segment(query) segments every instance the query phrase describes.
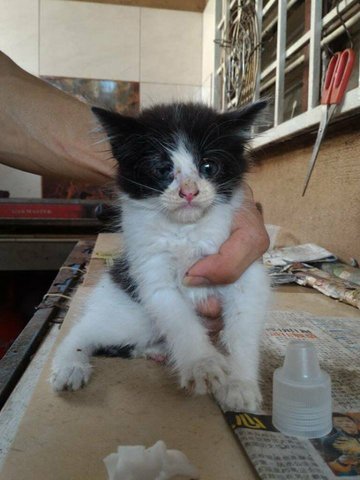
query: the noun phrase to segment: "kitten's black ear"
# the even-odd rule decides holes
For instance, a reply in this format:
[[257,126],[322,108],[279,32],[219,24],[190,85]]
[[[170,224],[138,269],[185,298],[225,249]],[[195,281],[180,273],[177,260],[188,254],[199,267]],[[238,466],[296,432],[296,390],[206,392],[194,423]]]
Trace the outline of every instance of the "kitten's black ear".
[[122,147],[127,143],[127,139],[135,135],[140,135],[144,133],[144,128],[142,124],[134,118],[123,115],[100,108],[96,107],[92,107],[92,111],[95,115],[104,129],[108,137],[114,158],[120,163],[121,163],[124,156],[123,154]]
[[250,134],[251,128],[253,125],[260,112],[266,107],[267,103],[266,101],[259,101],[250,104],[240,110],[226,112],[220,115],[220,128],[241,135],[243,134],[246,138]]
[[105,130],[112,144],[112,139],[116,139],[116,137],[120,141],[125,137],[135,134],[139,134],[143,133],[143,126],[134,118],[130,117],[117,113],[106,110],[98,107],[92,107],[92,111],[96,116]]

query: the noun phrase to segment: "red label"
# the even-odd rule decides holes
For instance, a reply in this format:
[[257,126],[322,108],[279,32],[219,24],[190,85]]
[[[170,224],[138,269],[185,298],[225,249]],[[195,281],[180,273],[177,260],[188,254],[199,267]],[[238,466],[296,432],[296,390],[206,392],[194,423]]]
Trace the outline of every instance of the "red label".
[[40,218],[42,219],[46,218],[51,219],[65,219],[84,218],[84,210],[82,205],[70,204],[71,205],[59,204],[52,204],[38,203],[40,204],[18,203],[14,204],[8,203],[10,204],[0,204],[0,218]]

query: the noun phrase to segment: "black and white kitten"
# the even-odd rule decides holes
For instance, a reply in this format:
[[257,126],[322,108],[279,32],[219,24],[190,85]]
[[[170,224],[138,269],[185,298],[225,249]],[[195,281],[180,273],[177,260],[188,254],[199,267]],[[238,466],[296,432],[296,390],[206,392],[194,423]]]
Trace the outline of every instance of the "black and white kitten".
[[[220,246],[229,236],[234,213],[243,207],[242,178],[248,167],[245,150],[253,120],[266,104],[258,101],[242,110],[220,114],[204,105],[184,104],[160,105],[144,111],[135,119],[96,108],[92,109],[107,133],[113,153],[119,164],[118,184],[120,189],[125,262],[117,263],[111,272],[104,274],[88,300],[82,317],[58,348],[53,362],[51,382],[55,390],[76,390],[88,382],[91,373],[90,356],[98,350],[111,346],[134,346],[137,354],[156,347],[164,339],[168,355],[179,377],[180,385],[200,395],[211,390],[226,408],[236,410],[255,410],[261,401],[258,379],[259,341],[269,298],[269,285],[261,263],[253,263],[236,282],[230,285],[189,288],[183,284],[184,274],[200,258],[217,252]],[[224,327],[221,337],[221,349],[217,349],[211,342],[201,319],[194,308],[210,296],[219,297],[223,308]]]

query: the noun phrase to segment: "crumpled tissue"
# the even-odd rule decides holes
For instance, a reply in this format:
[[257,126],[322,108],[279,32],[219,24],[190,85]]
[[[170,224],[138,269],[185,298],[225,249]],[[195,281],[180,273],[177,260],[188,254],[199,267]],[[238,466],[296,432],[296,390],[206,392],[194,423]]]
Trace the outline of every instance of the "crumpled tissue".
[[112,453],[103,459],[108,473],[109,480],[167,480],[176,475],[185,476],[194,479],[199,479],[199,473],[195,467],[190,464],[185,454],[178,450],[168,450],[165,444],[161,439],[148,449],[143,446],[119,446],[116,453]]

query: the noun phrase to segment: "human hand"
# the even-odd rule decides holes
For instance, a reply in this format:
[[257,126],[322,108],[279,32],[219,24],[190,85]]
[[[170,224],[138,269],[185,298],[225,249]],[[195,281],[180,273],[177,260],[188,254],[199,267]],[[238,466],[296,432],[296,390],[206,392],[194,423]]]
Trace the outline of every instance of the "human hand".
[[[245,191],[244,206],[237,214],[234,220],[231,236],[221,247],[218,254],[211,255],[197,262],[188,272],[183,283],[188,286],[197,286],[213,284],[227,284],[236,281],[250,264],[261,256],[267,249],[269,245],[269,240],[261,214],[256,207],[251,189],[245,184]],[[218,334],[224,326],[221,316],[221,303],[216,297],[210,297],[206,302],[199,305],[197,309],[202,318],[212,340],[216,341]]]
[[200,260],[191,267],[184,278],[184,284],[187,286],[201,286],[230,284],[237,280],[245,270],[267,250],[269,246],[269,239],[262,216],[255,204],[252,192],[248,185],[244,183],[244,201],[243,205],[236,215],[233,222],[231,234],[228,240],[224,242],[217,254],[207,256],[206,258]]

